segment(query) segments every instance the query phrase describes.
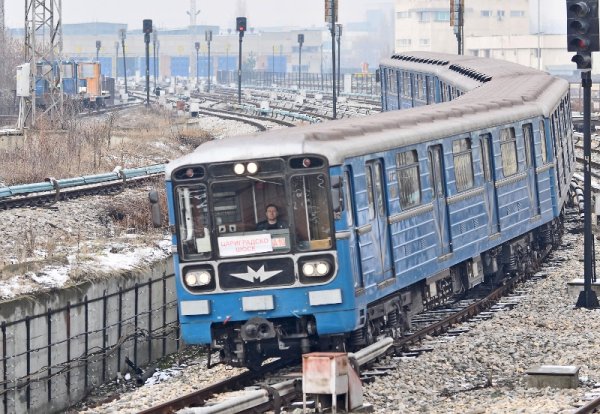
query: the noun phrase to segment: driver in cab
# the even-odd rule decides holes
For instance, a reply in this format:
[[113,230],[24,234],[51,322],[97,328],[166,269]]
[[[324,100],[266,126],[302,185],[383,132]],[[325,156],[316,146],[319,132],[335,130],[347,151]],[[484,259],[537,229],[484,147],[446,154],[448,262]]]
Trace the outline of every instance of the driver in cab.
[[283,229],[288,228],[288,224],[284,221],[279,218],[279,214],[277,205],[272,204],[267,205],[265,210],[266,220],[259,222],[256,227],[256,231],[266,230]]

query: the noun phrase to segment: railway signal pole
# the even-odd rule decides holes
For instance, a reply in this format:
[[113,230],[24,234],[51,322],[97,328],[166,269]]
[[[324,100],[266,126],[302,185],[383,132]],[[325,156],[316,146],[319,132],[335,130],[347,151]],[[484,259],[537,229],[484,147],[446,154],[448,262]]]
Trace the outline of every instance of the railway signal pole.
[[150,35],[153,31],[152,24],[152,19],[143,19],[143,28],[145,48],[146,60],[146,107],[149,107],[150,103],[150,74],[149,69],[150,65],[149,58],[149,53]]
[[600,51],[598,12],[598,0],[577,1],[567,0],[567,33],[568,51],[576,52],[572,59],[576,64],[581,73],[582,85],[584,93],[584,105],[583,109],[584,125],[584,290],[580,292],[576,306],[590,309],[600,307],[596,294],[592,289],[592,281],[595,281],[594,252],[594,243],[592,231],[591,204],[591,124],[590,120],[591,112],[591,91],[592,81],[591,77],[592,59],[592,51]]
[[304,34],[298,34],[299,54],[298,76],[298,91],[300,91],[301,87],[301,71],[302,59],[301,61],[302,53],[302,46],[304,42]]
[[337,118],[336,78],[336,27],[338,7],[338,0],[325,0],[325,19],[329,26],[332,42],[332,75],[333,119]]
[[99,62],[99,52],[101,48],[101,42],[102,41],[98,40],[96,42],[96,62]]
[[212,30],[209,30],[205,32],[205,38],[207,42],[208,46],[208,93],[210,93],[211,87],[211,49],[212,33],[213,35]]
[[242,69],[242,49],[243,37],[245,32],[247,28],[247,17],[237,17],[236,22],[236,29],[239,33],[239,46],[238,69],[238,104],[241,105],[241,91]]
[[157,83],[157,48],[158,34],[156,29],[153,29],[153,63],[154,85],[154,90],[156,93]]
[[196,52],[196,87],[199,88],[199,58],[200,42],[195,42],[194,45]]

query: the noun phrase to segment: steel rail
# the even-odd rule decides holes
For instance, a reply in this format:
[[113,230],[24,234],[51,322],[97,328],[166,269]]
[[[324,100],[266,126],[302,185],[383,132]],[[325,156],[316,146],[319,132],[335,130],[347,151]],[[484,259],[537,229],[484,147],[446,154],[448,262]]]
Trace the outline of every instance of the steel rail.
[[572,413],[575,414],[586,414],[594,412],[596,408],[600,407],[600,397],[598,397],[590,401]]
[[210,385],[200,390],[194,392],[141,411],[137,414],[169,414],[187,407],[199,406],[215,394],[234,389],[247,385],[266,374],[289,366],[290,361],[281,359],[264,365],[258,371],[247,371],[243,373]]

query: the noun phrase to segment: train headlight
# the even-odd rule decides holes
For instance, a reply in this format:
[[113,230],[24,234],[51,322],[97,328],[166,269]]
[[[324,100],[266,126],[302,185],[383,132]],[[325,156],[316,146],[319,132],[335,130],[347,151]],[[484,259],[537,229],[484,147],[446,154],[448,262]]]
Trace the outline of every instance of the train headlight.
[[326,262],[319,262],[316,267],[316,271],[319,276],[323,276],[327,274],[329,272],[330,268],[329,264]]
[[234,170],[235,174],[240,175],[242,175],[245,171],[246,170],[244,164],[240,163],[236,164],[235,163]]
[[252,162],[251,162],[247,164],[246,168],[249,174],[253,174],[257,173],[258,169],[258,165],[256,163]]
[[197,287],[204,286],[208,285],[211,281],[212,277],[209,271],[203,270],[198,270],[194,271],[191,271],[185,274],[185,282],[188,286],[193,287]]
[[302,268],[302,272],[304,276],[311,277],[321,277],[327,275],[330,271],[331,268],[329,263],[326,261],[311,261],[303,264]]
[[306,262],[302,267],[302,271],[305,276],[313,276],[315,273],[315,268],[314,263],[310,262]]

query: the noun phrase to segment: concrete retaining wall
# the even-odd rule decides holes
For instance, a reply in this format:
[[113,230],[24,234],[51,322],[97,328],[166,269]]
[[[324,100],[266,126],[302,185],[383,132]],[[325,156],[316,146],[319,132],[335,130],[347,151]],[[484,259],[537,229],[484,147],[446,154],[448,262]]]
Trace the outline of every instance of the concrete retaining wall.
[[35,295],[0,303],[0,414],[31,412],[60,412],[81,400],[90,389],[116,377],[118,373],[130,370],[125,362],[126,358],[141,367],[161,357],[178,351],[178,326],[175,283],[171,259],[146,270],[117,275],[103,280],[82,283],[74,287]]

